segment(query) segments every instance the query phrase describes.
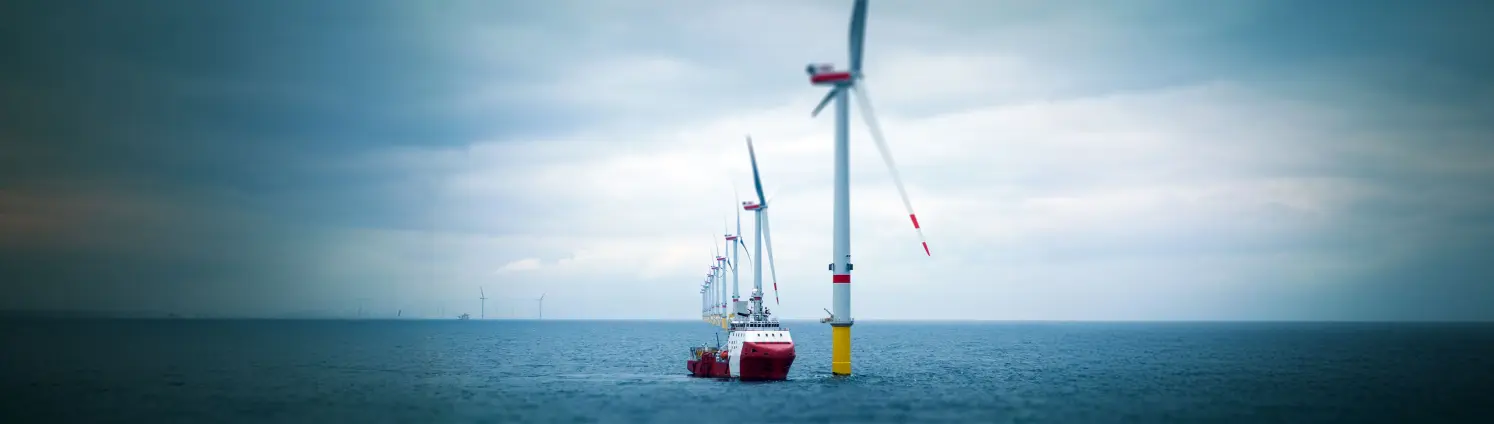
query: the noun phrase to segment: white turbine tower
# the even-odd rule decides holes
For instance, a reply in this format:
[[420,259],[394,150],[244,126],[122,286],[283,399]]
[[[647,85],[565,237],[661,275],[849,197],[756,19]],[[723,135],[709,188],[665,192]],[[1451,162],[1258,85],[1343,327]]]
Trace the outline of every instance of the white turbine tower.
[[850,278],[852,267],[850,259],[849,190],[849,101],[853,90],[863,119],[887,166],[926,254],[931,255],[870,103],[863,88],[862,59],[867,4],[867,0],[855,0],[849,31],[849,70],[837,72],[831,64],[811,64],[806,68],[812,84],[833,87],[811,113],[815,117],[833,99],[836,106],[834,162],[833,255],[831,266],[833,293],[833,312],[828,320],[832,328],[832,374],[847,375],[851,374],[850,329],[853,323],[850,304]]

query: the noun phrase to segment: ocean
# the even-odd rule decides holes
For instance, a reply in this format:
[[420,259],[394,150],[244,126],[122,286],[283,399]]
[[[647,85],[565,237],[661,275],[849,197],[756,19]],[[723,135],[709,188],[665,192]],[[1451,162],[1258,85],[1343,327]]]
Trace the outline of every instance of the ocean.
[[715,343],[716,329],[698,321],[385,321],[8,319],[0,321],[1,423],[119,422],[124,423],[467,423],[684,423],[709,421],[775,423],[1494,423],[1494,324],[1279,323],[858,322],[853,331],[853,377],[830,376],[830,329],[816,322],[789,322],[799,353],[788,381],[748,383],[687,377],[685,365],[690,346]]

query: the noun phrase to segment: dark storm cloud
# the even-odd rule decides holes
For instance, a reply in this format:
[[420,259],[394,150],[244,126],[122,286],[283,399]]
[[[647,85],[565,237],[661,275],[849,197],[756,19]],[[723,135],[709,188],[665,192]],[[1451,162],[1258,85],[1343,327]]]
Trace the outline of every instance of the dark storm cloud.
[[[427,211],[389,195],[401,176],[331,171],[327,164],[379,147],[451,145],[490,134],[494,119],[512,134],[532,130],[544,120],[468,115],[443,103],[472,76],[463,74],[431,44],[424,29],[391,2],[10,2],[0,12],[0,52],[8,63],[0,69],[4,124],[0,128],[0,187],[12,200],[3,212],[9,231],[20,225],[16,217],[63,216],[48,232],[33,228],[5,241],[4,283],[19,286],[4,307],[157,308],[168,306],[150,298],[163,296],[215,301],[209,309],[256,314],[260,306],[295,298],[307,285],[304,260],[319,244],[317,225],[403,226]],[[128,203],[149,205],[147,214],[131,214],[121,209]]]
[[8,118],[3,137],[10,147],[1,177],[8,185],[43,179],[79,180],[169,191],[188,186],[262,194],[273,193],[289,195],[349,183],[353,176],[321,173],[321,162],[381,145],[454,143],[475,135],[474,119],[422,107],[458,89],[459,76],[447,71],[439,57],[431,57],[418,30],[405,23],[390,5],[367,2],[285,2],[217,3],[168,1],[158,2],[33,3],[8,6],[3,47],[11,64],[3,69],[6,96],[3,107]]

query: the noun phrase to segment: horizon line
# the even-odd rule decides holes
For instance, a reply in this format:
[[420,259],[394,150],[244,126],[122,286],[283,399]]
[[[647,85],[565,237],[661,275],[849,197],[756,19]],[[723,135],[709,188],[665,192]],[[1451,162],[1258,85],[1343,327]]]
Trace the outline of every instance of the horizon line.
[[[551,321],[556,322],[700,322],[700,319],[682,318],[492,318],[485,319],[473,318],[465,320],[454,317],[348,317],[326,316],[210,316],[135,314],[117,314],[90,312],[73,313],[67,312],[0,311],[0,319],[10,318],[100,320],[150,320],[173,321],[185,320],[208,321],[390,321],[460,321],[527,322]],[[963,318],[857,318],[861,322],[907,323],[913,322],[924,323],[1366,323],[1459,323],[1494,324],[1494,320],[1418,319],[1027,319]],[[813,323],[818,324],[819,318],[786,318],[779,322]]]

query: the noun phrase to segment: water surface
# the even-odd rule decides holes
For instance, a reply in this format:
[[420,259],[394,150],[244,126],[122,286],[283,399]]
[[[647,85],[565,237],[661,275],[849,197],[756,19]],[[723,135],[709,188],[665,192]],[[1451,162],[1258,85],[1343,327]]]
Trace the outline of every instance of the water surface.
[[962,323],[858,322],[854,329],[854,376],[829,376],[829,326],[812,322],[791,322],[799,356],[787,382],[746,383],[687,377],[684,363],[690,346],[714,342],[716,331],[701,322],[637,321],[438,321],[66,320],[10,319],[0,322],[0,369],[4,374],[0,422],[262,423],[267,422],[641,422],[680,423],[739,416],[756,423],[1043,422],[1375,423],[1494,422],[1494,324],[1235,323]]

